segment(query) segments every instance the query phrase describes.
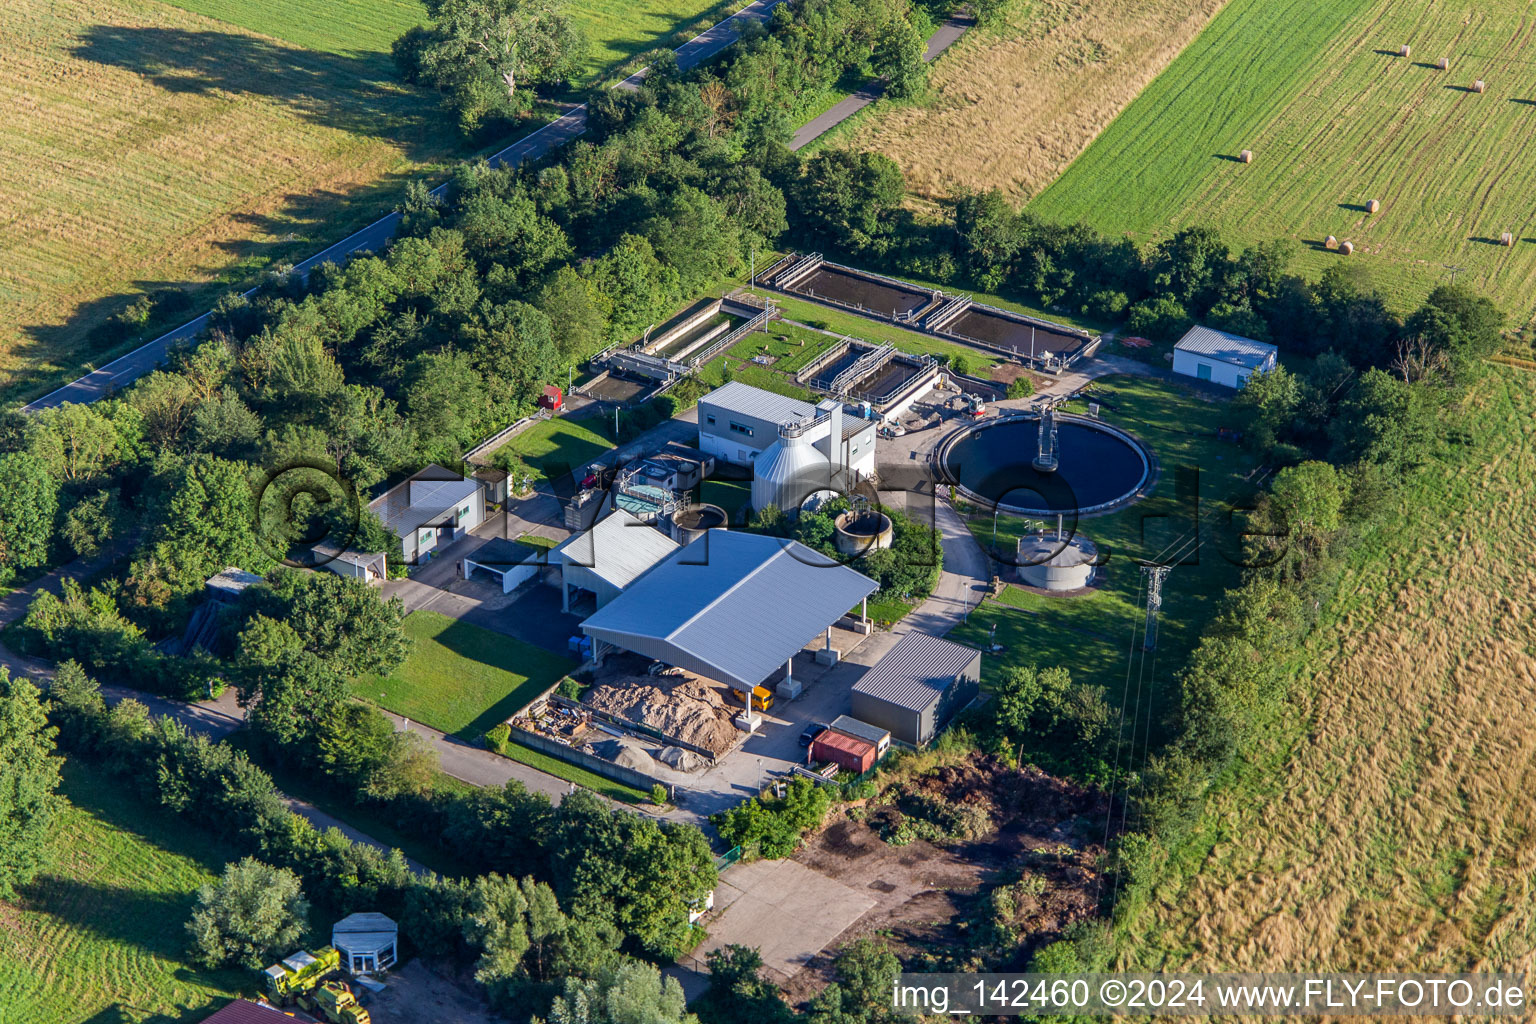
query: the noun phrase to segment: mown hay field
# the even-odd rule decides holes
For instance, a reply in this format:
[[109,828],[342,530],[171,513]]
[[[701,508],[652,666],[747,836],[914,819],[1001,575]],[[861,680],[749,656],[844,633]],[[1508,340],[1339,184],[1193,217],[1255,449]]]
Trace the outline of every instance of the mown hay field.
[[1377,970],[1531,969],[1536,940],[1536,904],[1530,885],[1536,861],[1536,592],[1536,376],[1512,369],[1481,382],[1452,417],[1450,452],[1411,478],[1398,508],[1350,549],[1344,585],[1325,605],[1305,663],[1296,666],[1295,698],[1239,786],[1216,800],[1197,842],[1135,922],[1132,947],[1145,965],[1196,969]]
[[[467,153],[451,117],[443,117],[436,95],[398,83],[387,50],[392,39],[424,16],[415,0],[189,0],[176,6],[156,0],[10,0],[0,12],[0,97],[8,113],[0,138],[0,371],[0,402],[35,397],[133,346],[92,332],[142,294],[169,287],[187,290],[204,306],[228,283],[246,283],[268,265],[305,258],[394,208],[409,178],[435,175]],[[594,39],[593,78],[635,53],[669,42],[718,9],[704,0],[650,0],[623,8],[614,0],[582,3],[581,17]]]
[[1012,24],[995,33],[975,29],[944,55],[931,72],[934,100],[921,106],[881,105],[833,138],[834,144],[881,151],[901,164],[913,193],[928,200],[941,200],[958,187],[1003,189],[1017,202],[1037,193],[1063,170],[1205,26],[1226,0],[1036,0],[1021,7]]
[[[1304,244],[1302,269],[1314,274],[1342,258],[1361,265],[1398,307],[1411,307],[1449,274],[1447,264],[1465,269],[1458,279],[1491,295],[1523,323],[1531,317],[1536,268],[1536,216],[1528,200],[1536,186],[1536,17],[1522,0],[1495,0],[1474,6],[1417,0],[1235,0],[1029,209],[1050,221],[1081,221],[1146,242],[1192,224],[1210,225],[1237,243],[1287,236]],[[1326,251],[1321,242],[1329,235],[1355,243],[1353,257]],[[1497,244],[1506,230],[1517,238],[1513,248]],[[1244,148],[1255,153],[1251,165],[1234,159]],[[1365,212],[1371,198],[1383,204],[1375,216]],[[1396,55],[1403,44],[1411,45],[1411,59]],[[1433,67],[1440,57],[1449,58],[1449,71]],[[1476,80],[1487,81],[1484,94],[1471,91]]]
[[7,1024],[80,1024],[102,1021],[199,1019],[254,980],[240,970],[206,971],[187,963],[185,923],[190,916],[198,888],[221,871],[227,857],[218,843],[196,831],[179,827],[171,816],[147,809],[122,783],[94,776],[87,767],[69,765],[63,790],[69,800],[50,843],[48,868],[12,902],[0,903],[0,1015]]

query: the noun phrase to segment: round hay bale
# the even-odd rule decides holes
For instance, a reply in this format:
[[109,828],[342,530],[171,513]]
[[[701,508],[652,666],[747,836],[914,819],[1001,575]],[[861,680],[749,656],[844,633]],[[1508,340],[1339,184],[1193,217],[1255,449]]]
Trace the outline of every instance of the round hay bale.
[[1437,60],[1435,66],[1437,70],[1443,71],[1448,70],[1449,66],[1448,58],[1441,57]]
[[1514,242],[1514,234],[1506,231],[1501,234],[1500,239],[1502,245],[1507,246],[1513,246]]
[[1338,245],[1338,241],[1336,237],[1332,235],[1328,235],[1324,241],[1325,248],[1331,250],[1337,248]]
[[1252,162],[1253,158],[1253,154],[1251,150],[1243,149],[1239,155],[1240,162],[1247,164]]
[[1380,209],[1381,205],[1379,201],[1380,200],[1372,199],[1366,203],[1366,209],[1369,214],[1376,214]]
[[1409,44],[1405,44],[1400,47],[1399,54],[1403,58],[1409,58],[1411,51]]
[[1478,80],[1474,82],[1472,89],[1475,93],[1480,94],[1484,93],[1486,88],[1485,80]]
[[1340,245],[1340,252],[1344,255],[1351,255],[1354,250],[1353,242],[1345,241]]

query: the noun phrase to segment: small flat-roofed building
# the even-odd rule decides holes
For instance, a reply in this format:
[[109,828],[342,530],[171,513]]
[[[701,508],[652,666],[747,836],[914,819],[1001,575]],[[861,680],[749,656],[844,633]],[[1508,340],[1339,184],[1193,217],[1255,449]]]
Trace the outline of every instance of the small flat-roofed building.
[[852,717],[888,730],[894,738],[917,747],[927,744],[955,715],[975,698],[979,688],[981,651],[922,633],[908,633],[852,686]]
[[416,564],[434,557],[439,551],[482,523],[484,519],[485,494],[482,482],[436,465],[431,465],[369,503],[369,509],[376,514],[384,526],[402,539],[400,555],[405,564]]
[[502,588],[504,594],[536,576],[543,562],[542,553],[522,544],[503,538],[492,538],[462,560],[462,576],[468,581],[478,572]]
[[657,529],[621,508],[615,508],[590,528],[567,539],[551,552],[550,561],[559,565],[561,573],[562,609],[569,612],[574,592],[584,590],[595,594],[597,609],[602,609],[639,578],[678,549],[677,543]]
[[351,974],[369,974],[387,970],[397,961],[398,928],[395,922],[383,913],[353,913],[337,922],[333,928],[332,945],[340,954],[341,967]]
[[[638,653],[744,690],[762,685],[802,649],[878,589],[875,581],[799,543],[769,536],[714,530],[700,540],[676,550],[581,625],[600,659],[605,647]],[[798,695],[799,685],[788,672],[778,687],[781,697]]]
[[[829,416],[833,406],[841,407],[842,403],[832,398],[814,404],[732,381],[699,400],[699,450],[724,461],[746,466],[755,462],[759,455],[779,440],[779,428],[791,424],[809,424],[805,438],[825,460],[836,454],[836,462],[866,477],[874,474],[877,421],[852,415]],[[839,427],[840,436],[833,451],[832,426]]]
[[811,757],[816,761],[835,763],[845,770],[860,774],[872,768],[877,759],[877,749],[874,743],[861,737],[851,735],[834,728],[829,728],[819,734],[812,742]]
[[223,603],[232,603],[238,600],[246,589],[263,582],[263,577],[236,567],[228,567],[208,579],[204,584],[210,599]]
[[891,734],[889,730],[882,727],[869,724],[847,715],[840,715],[831,723],[830,727],[846,734],[864,739],[875,744],[878,757],[883,757],[891,742]]
[[1272,371],[1277,364],[1277,348],[1273,345],[1203,326],[1194,326],[1175,344],[1173,368],[1175,373],[1234,388],[1241,388],[1252,374]]

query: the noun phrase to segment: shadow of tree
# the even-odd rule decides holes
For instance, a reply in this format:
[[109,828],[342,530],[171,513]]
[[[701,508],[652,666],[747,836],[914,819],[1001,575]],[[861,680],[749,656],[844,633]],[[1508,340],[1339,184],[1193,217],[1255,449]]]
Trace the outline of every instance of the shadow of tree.
[[374,53],[347,56],[298,48],[250,35],[163,27],[94,25],[80,34],[72,51],[75,58],[131,71],[171,92],[266,98],[278,102],[313,123],[367,137],[380,138],[399,144],[409,156],[422,156],[422,146],[434,144],[439,151],[452,126],[441,117],[436,94],[395,82],[388,56]]

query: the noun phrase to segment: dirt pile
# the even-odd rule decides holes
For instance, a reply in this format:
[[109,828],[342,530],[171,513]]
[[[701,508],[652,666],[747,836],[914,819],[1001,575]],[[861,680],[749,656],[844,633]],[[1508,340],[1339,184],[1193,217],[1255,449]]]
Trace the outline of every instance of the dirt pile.
[[731,748],[741,735],[731,721],[739,710],[727,704],[723,690],[695,676],[685,674],[681,676],[632,676],[597,686],[588,694],[587,703],[604,712],[647,727],[677,740],[708,750],[716,756]]

